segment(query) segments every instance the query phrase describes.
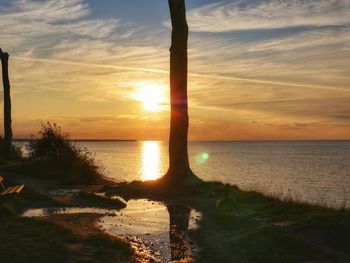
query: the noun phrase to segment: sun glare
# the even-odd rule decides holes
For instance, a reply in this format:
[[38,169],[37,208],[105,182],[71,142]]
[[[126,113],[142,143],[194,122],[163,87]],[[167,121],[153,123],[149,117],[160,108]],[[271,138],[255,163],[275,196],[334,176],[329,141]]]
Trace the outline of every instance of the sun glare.
[[137,88],[135,92],[135,99],[141,102],[144,109],[150,111],[159,111],[163,109],[166,102],[166,100],[163,94],[164,92],[164,87],[161,85],[157,83],[152,83],[146,82],[148,83],[141,83],[137,85]]
[[144,181],[151,180],[155,180],[159,178],[159,168],[160,164],[159,155],[159,143],[156,141],[144,141],[142,147],[142,180]]

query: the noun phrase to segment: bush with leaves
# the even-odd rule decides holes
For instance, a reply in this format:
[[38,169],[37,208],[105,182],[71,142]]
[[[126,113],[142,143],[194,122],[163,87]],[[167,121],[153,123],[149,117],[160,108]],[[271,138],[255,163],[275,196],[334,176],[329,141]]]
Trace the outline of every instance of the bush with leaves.
[[95,160],[95,156],[85,148],[81,148],[71,141],[68,133],[62,131],[61,128],[54,123],[47,122],[46,124],[42,124],[41,130],[39,131],[37,135],[33,135],[27,146],[28,158],[33,161],[37,170],[37,174],[41,177],[54,179],[65,183],[86,184],[96,183],[102,178],[102,166]]

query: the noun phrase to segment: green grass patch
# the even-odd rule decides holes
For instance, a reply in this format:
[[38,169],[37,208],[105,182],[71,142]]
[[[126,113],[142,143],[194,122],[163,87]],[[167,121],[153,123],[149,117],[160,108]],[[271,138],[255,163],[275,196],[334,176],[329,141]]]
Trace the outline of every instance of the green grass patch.
[[[2,215],[0,218],[0,231],[1,235],[0,242],[0,248],[1,262],[65,262],[75,260],[75,262],[116,262],[119,258],[124,260],[120,262],[127,262],[131,256],[131,251],[125,243],[101,234],[102,235],[91,236],[84,238],[74,236],[70,231],[60,226],[53,223],[35,219],[27,218],[23,218],[11,215]],[[92,253],[86,258],[83,251],[77,249],[73,249],[73,247],[93,247]]]
[[[236,187],[230,187],[225,200],[225,186],[215,183],[202,186],[202,202],[208,201],[213,203],[212,209],[203,210],[204,219],[198,232],[196,240],[204,252],[200,258],[199,262],[292,262],[350,262],[350,253],[348,249],[350,242],[350,210],[335,209],[287,200],[282,201],[275,197],[268,196],[252,191],[246,192],[240,190]],[[212,233],[214,243],[210,237],[204,238],[202,233]],[[207,192],[212,194],[203,194]]]

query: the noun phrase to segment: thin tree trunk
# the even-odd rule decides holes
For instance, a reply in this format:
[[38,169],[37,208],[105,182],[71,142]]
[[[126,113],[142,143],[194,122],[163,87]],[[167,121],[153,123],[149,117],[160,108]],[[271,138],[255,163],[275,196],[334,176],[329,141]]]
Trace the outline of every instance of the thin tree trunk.
[[188,32],[188,27],[186,19],[185,0],[169,0],[169,5],[172,27],[172,32],[170,52],[170,87],[171,109],[170,135],[169,142],[169,168],[166,177],[172,185],[177,184],[183,184],[186,177],[191,171],[189,165],[187,145],[189,120],[188,119],[187,79],[187,70],[188,58],[187,54]]
[[2,65],[2,73],[3,81],[4,95],[3,99],[4,103],[4,158],[7,159],[11,159],[11,152],[12,134],[12,130],[11,123],[12,125],[11,114],[11,105],[10,88],[10,84],[8,70],[8,66],[9,54],[5,52],[4,54],[0,48],[0,57]]

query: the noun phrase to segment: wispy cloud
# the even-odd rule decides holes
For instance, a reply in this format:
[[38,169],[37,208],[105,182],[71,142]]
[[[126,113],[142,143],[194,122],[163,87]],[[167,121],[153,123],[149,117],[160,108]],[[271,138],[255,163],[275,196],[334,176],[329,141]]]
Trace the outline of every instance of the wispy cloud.
[[[82,62],[71,60],[66,60],[39,58],[28,56],[15,56],[14,59],[17,60],[32,62],[40,62],[44,63],[64,65],[77,66],[82,66],[90,68],[113,69],[117,71],[119,70],[135,72],[154,73],[164,75],[168,75],[170,71],[160,69],[136,67],[128,66],[121,66],[109,64],[103,64]],[[259,84],[266,84],[273,85],[281,87],[282,86],[299,88],[303,88],[340,91],[343,92],[350,93],[350,89],[346,88],[328,86],[296,83],[277,81],[238,77],[221,75],[194,73],[189,73],[189,76],[195,78],[200,78],[205,79],[233,81],[245,82]]]
[[309,31],[305,31],[298,34],[284,36],[257,42],[259,43],[248,44],[247,51],[251,52],[268,51],[288,51],[304,49],[309,48],[317,48],[331,46],[334,48],[337,44],[341,48],[350,47],[350,27],[343,27],[345,28],[331,29],[321,29]]
[[251,79],[262,84],[277,84],[289,83],[290,87],[319,88],[349,92],[349,84],[350,78],[348,74],[350,59],[350,55],[348,51],[350,47],[350,28],[345,26],[340,28],[317,28],[304,30],[293,33],[279,35],[261,39],[252,32],[247,33],[250,40],[245,40],[231,35],[201,34],[196,34],[191,37],[190,48],[190,56],[191,68],[207,76],[218,75],[227,80]]
[[120,27],[120,19],[95,19],[86,17],[90,14],[89,5],[82,0],[50,0],[44,1],[22,0],[11,1],[11,6],[0,10],[0,20],[1,42],[2,47],[12,50],[16,48],[23,49],[26,47],[50,45],[53,41],[63,39],[69,39],[71,40],[84,37],[88,37],[94,39],[99,39],[108,37]]
[[14,3],[11,7],[4,10],[4,13],[8,13],[8,17],[19,19],[28,20],[32,20],[49,22],[56,22],[68,20],[74,20],[85,17],[90,13],[89,9],[89,5],[82,0],[48,0],[44,1],[26,0],[14,0],[13,3]]
[[[349,9],[349,1],[312,1],[308,0],[282,1],[275,0],[265,1],[250,0],[218,2],[189,11],[190,30],[200,33],[190,34],[189,53],[189,90],[191,124],[190,137],[199,139],[232,138],[281,138],[281,134],[294,138],[293,129],[298,132],[299,139],[318,130],[320,125],[335,138],[349,133],[348,116],[350,54],[349,19],[340,8]],[[166,139],[168,135],[168,109],[152,114],[143,110],[141,103],[132,97],[138,83],[162,83],[165,96],[169,96],[169,59],[170,29],[162,26],[163,20],[159,20],[159,27],[153,26],[137,27],[132,23],[139,18],[133,17],[126,21],[117,16],[113,18],[98,17],[86,0],[15,0],[3,5],[0,11],[0,46],[11,53],[10,69],[14,110],[14,130],[16,135],[28,136],[38,124],[38,120],[52,120],[68,128],[74,137],[94,138],[98,137],[113,138]],[[269,32],[255,30],[297,26],[308,26],[291,30],[276,30]],[[203,32],[227,32],[224,34],[208,34]],[[138,0],[130,1],[130,5],[137,5]],[[227,131],[222,135],[223,125]],[[203,138],[203,130],[208,131]],[[234,30],[245,30],[238,33]]]
[[188,16],[189,25],[192,31],[203,32],[222,32],[242,30],[270,29],[283,28],[302,26],[331,26],[349,24],[350,20],[349,12],[350,8],[350,0],[295,0],[291,1],[287,0],[264,0],[262,1],[236,1],[222,2],[206,5],[189,11]]
[[[0,9],[0,29],[1,35],[0,46],[11,53],[12,84],[16,87],[15,92],[24,92],[29,88],[33,91],[50,91],[60,92],[71,98],[86,101],[105,101],[120,95],[123,101],[123,89],[119,87],[118,82],[136,75],[140,75],[139,72],[155,74],[163,72],[162,67],[167,65],[160,54],[158,47],[148,45],[149,38],[147,34],[142,33],[138,27],[125,26],[119,18],[90,18],[91,9],[86,0],[47,0],[43,1],[27,0],[15,0],[8,7]],[[146,36],[134,43],[130,40],[136,33]],[[157,63],[159,69],[149,69],[143,65]],[[165,49],[166,55],[169,52]]]

